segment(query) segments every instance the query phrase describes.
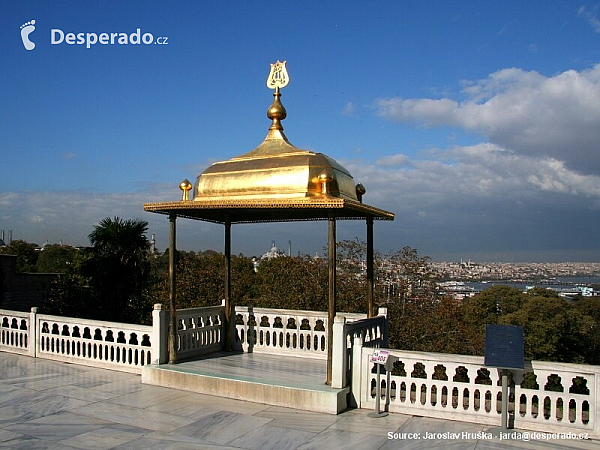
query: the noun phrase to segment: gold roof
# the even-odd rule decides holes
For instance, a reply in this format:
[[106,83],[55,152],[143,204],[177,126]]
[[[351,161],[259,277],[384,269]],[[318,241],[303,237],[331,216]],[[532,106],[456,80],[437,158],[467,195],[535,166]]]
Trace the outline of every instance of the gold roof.
[[272,82],[273,66],[267,85],[275,87],[273,102],[267,111],[267,115],[272,121],[267,135],[262,143],[253,150],[240,156],[212,164],[197,177],[190,200],[188,192],[193,186],[186,179],[179,185],[184,193],[181,201],[152,203],[144,204],[144,210],[166,214],[174,213],[180,216],[217,222],[252,222],[325,219],[330,216],[349,219],[371,216],[378,219],[393,220],[394,214],[363,204],[361,196],[365,191],[363,185],[356,185],[350,173],[334,160],[324,154],[299,149],[291,144],[283,132],[281,121],[288,115],[280,100],[280,88],[287,84],[287,71],[285,75],[285,83]]

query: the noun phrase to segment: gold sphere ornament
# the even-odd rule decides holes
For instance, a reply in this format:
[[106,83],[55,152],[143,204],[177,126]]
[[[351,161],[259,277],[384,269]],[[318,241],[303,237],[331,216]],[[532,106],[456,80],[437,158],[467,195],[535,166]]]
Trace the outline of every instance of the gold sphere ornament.
[[182,197],[182,201],[189,201],[189,192],[192,188],[193,187],[191,183],[188,179],[184,179],[180,184],[179,186],[180,188],[183,192]]

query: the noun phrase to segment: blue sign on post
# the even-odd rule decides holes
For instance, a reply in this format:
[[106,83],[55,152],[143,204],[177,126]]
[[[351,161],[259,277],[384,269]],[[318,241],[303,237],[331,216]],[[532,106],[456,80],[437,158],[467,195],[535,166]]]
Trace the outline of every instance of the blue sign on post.
[[521,326],[502,325],[494,324],[486,324],[485,352],[485,365],[505,369],[524,369],[524,352],[523,329]]

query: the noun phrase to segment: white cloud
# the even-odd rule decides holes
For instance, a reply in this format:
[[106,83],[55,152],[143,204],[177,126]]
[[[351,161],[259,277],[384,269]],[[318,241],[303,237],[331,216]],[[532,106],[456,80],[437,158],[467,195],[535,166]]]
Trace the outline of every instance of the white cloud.
[[0,193],[0,206],[6,207],[10,205],[18,198],[18,194],[14,192],[10,192],[6,193]]
[[384,157],[372,164],[354,162],[346,166],[367,188],[366,202],[395,212],[401,224],[395,224],[395,236],[426,253],[466,252],[473,248],[481,255],[521,254],[530,259],[550,257],[560,259],[592,256],[600,237],[597,225],[600,217],[600,64],[585,71],[570,70],[548,77],[537,72],[511,68],[502,69],[483,79],[461,81],[462,90],[455,96],[445,95],[440,98],[385,98],[377,100],[376,105],[379,115],[386,119],[429,127],[452,126],[482,136],[483,143],[469,146],[456,146],[421,154],[419,159],[400,155],[398,164],[392,164],[397,156]]
[[356,110],[356,105],[352,102],[348,101],[344,106],[342,110],[342,114],[348,116],[350,116],[354,114]]
[[600,3],[590,8],[586,6],[581,6],[578,11],[578,15],[586,19],[589,23],[594,29],[596,33],[600,33],[600,19],[598,16],[600,12]]
[[[481,255],[518,254],[534,259],[557,247],[557,242],[571,248],[584,248],[587,253],[600,241],[597,224],[600,214],[600,176],[577,173],[559,160],[518,154],[490,142],[469,146],[455,146],[429,153],[422,160],[402,154],[381,158],[374,163],[367,160],[340,161],[367,190],[364,200],[367,204],[395,212],[396,221],[377,224],[376,247],[384,252],[408,245],[418,249],[421,254],[444,258],[476,251]],[[0,228],[13,230],[13,238],[42,243],[46,240],[88,246],[88,235],[99,221],[106,217],[140,218],[149,222],[149,233],[156,232],[158,249],[164,250],[168,246],[169,224],[166,216],[143,212],[142,205],[146,202],[179,199],[180,193],[175,185],[152,185],[142,192],[108,194],[87,191],[17,192],[1,194],[2,214]],[[319,253],[326,242],[326,228],[323,223],[311,224],[237,225],[232,233],[234,250],[248,255],[265,253],[273,238],[279,242],[293,241],[294,252]],[[213,224],[179,218],[177,222],[178,247],[184,249],[202,250],[208,248],[221,251],[223,247],[223,227]],[[339,225],[339,239],[364,238],[364,223],[350,221]],[[575,259],[579,253],[573,252],[570,257]]]
[[[360,179],[368,189],[370,185],[377,185],[372,191],[392,193],[396,189],[405,198],[411,195],[420,201],[424,194],[435,195],[435,202],[439,204],[449,201],[458,201],[457,195],[461,195],[462,201],[472,202],[478,197],[483,201],[496,200],[501,197],[509,201],[514,198],[527,196],[539,202],[546,193],[558,193],[583,199],[600,199],[600,176],[590,174],[586,175],[567,168],[563,162],[552,158],[543,158],[520,155],[493,144],[484,143],[471,146],[456,146],[440,152],[434,159],[424,160],[412,159],[405,155],[397,155],[381,159],[370,165],[364,162],[352,162],[347,164],[356,179]],[[390,164],[389,161],[399,156],[402,164]],[[389,198],[386,193],[381,198]]]
[[62,159],[65,160],[71,160],[77,157],[78,155],[76,152],[72,151],[67,151],[62,154]]
[[391,98],[377,100],[376,105],[380,116],[390,120],[422,124],[428,127],[447,125],[454,126],[482,135],[492,143],[519,154],[551,158],[564,162],[567,167],[586,173],[598,173],[600,169],[600,153],[597,148],[600,141],[600,63],[592,68],[580,72],[569,70],[550,77],[546,77],[534,71],[527,72],[516,68],[502,69],[481,80],[462,82],[464,100],[460,102],[449,98],[433,99],[413,99]]
[[490,143],[484,143],[471,146],[455,146],[429,155],[429,159],[415,159],[408,157],[403,167],[386,164],[385,158],[373,164],[363,161],[343,162],[357,180],[364,184],[368,191],[363,200],[368,204],[394,212],[397,221],[382,228],[377,242],[398,242],[387,248],[409,245],[437,258],[445,254],[465,254],[473,250],[491,259],[511,253],[530,260],[552,257],[562,260],[561,249],[580,249],[566,254],[570,258],[590,258],[590,249],[596,248],[599,236],[596,224],[600,218],[600,176],[580,173],[566,167],[564,163],[552,158],[522,155]]
[[376,162],[377,165],[382,166],[395,166],[400,167],[406,165],[409,161],[409,157],[404,154],[396,154],[379,158]]

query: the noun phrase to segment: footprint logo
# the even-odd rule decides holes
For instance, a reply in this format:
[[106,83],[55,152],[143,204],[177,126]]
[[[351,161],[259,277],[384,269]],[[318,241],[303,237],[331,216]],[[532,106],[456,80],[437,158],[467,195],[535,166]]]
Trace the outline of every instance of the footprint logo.
[[31,20],[31,21],[21,25],[21,35],[24,46],[26,50],[32,50],[35,48],[35,44],[29,40],[29,36],[35,29],[35,20]]

